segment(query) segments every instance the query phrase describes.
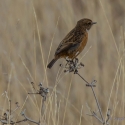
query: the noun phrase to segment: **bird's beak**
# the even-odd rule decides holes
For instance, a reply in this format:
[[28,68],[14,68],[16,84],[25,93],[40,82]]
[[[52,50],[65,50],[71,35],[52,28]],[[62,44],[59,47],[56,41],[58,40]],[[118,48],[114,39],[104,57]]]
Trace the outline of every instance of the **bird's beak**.
[[96,22],[92,22],[92,25],[98,23]]

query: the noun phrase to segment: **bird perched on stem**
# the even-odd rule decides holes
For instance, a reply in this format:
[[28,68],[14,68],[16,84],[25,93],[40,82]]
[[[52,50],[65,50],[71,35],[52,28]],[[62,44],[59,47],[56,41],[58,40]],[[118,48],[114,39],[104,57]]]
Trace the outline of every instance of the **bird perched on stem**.
[[92,21],[92,20],[85,18],[80,20],[79,20],[76,25],[66,36],[60,43],[58,47],[55,52],[54,59],[48,64],[47,68],[51,68],[54,64],[59,58],[64,58],[68,59],[67,58],[72,60],[76,58],[81,52],[84,48],[85,47],[88,40],[88,29],[89,31],[93,24],[95,24],[97,23]]

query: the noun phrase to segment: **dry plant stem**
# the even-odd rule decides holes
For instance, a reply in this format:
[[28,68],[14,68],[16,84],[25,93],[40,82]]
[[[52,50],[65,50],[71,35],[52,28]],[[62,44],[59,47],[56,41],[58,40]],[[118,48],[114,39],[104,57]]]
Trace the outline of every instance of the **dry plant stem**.
[[14,114],[17,109],[20,108],[19,106],[15,108],[16,109],[12,111],[11,115]]
[[98,117],[94,111],[90,113],[92,113],[91,115],[89,114],[86,115],[93,116],[99,121],[102,123],[102,120]]
[[86,82],[87,83],[86,87],[87,86],[91,87],[95,100],[100,114],[101,118],[101,119],[97,116],[95,112],[92,112],[92,116],[93,116],[97,119],[103,124],[105,124],[104,120],[100,106],[100,105],[97,98],[93,88],[95,85],[94,84],[96,81],[95,80],[91,83],[87,82],[78,72],[78,71],[74,73],[76,74]]
[[[44,113],[44,102],[47,100],[43,97],[42,99],[42,103],[41,114],[42,116]],[[27,94],[41,94],[39,93],[30,93],[30,92]]]
[[[34,86],[33,86],[33,82],[31,82],[32,85],[34,89],[36,92],[30,92],[27,94],[40,94],[38,95],[42,96],[42,100],[41,104],[42,102],[41,107],[41,115],[40,116],[42,115],[43,118],[44,114],[44,105],[46,104],[44,104],[46,100],[47,96],[48,92],[49,94],[49,89],[48,88],[44,88],[42,84],[43,83],[39,83],[39,90],[36,90]],[[40,118],[41,118],[42,117],[40,117]],[[41,119],[41,121],[42,121],[42,120]]]
[[42,118],[43,120],[43,116],[44,116],[46,111],[47,111],[47,108],[50,103],[50,100],[57,86],[64,77],[65,75],[62,76],[62,77],[57,80],[56,79],[56,83],[55,86],[54,86],[52,91],[50,95],[49,96],[49,100],[47,104],[46,105],[45,111],[43,115]]
[[10,104],[10,117],[11,115],[11,100],[9,100]]
[[24,101],[20,109],[20,112],[18,113],[15,121],[17,122],[17,118],[18,119],[21,112],[22,112],[23,108],[26,103],[27,100],[29,96],[27,94],[27,96]]
[[94,97],[96,101],[97,106],[99,110],[99,111],[103,124],[105,124],[104,121],[102,113],[98,100],[94,91],[93,86],[91,86],[92,91],[94,95]]
[[77,71],[76,74],[82,78],[88,85],[90,83],[88,82],[87,82]]
[[33,11],[35,19],[37,30],[38,37],[40,46],[41,53],[43,65],[45,74],[44,77],[46,79],[47,87],[48,85],[48,80],[46,71],[45,58],[44,60],[43,48],[41,42],[40,33],[38,24],[36,12],[34,6],[32,1],[32,3]]
[[[11,121],[10,124],[13,125],[17,123],[23,122],[27,120],[25,119],[15,122]],[[7,124],[9,123],[5,120],[0,119],[0,121],[1,121],[3,125],[6,124]]]
[[106,124],[110,124],[108,122],[110,119],[111,111],[112,110],[108,109],[107,116]]
[[23,113],[22,111],[22,116],[24,116],[25,120],[28,121],[29,121],[38,125],[40,125],[40,123],[33,120],[29,118],[25,115],[25,110]]
[[[4,118],[0,118],[0,122],[1,121],[3,125],[6,124],[14,125],[14,124],[23,122],[28,121],[30,121],[31,122],[39,125],[40,123],[33,120],[29,118],[25,115],[25,110],[20,114],[25,118],[23,119],[18,121],[14,121],[10,118],[11,117],[10,112],[9,110],[7,114],[6,112],[6,117],[5,115],[1,117],[3,117]],[[18,104],[16,103],[17,106],[16,109],[19,108]],[[13,113],[12,111],[11,115]],[[11,101],[10,100],[10,102],[11,102]],[[10,109],[11,111],[11,108]],[[15,110],[14,109],[14,111],[15,111]],[[4,112],[4,114],[5,114],[5,113]],[[9,114],[8,115],[8,113],[9,113]],[[8,116],[9,116],[9,117],[8,117]]]
[[45,114],[44,113],[44,102],[46,101],[43,97],[42,102],[41,115]]
[[[25,115],[25,110],[23,113],[22,111],[22,116],[24,116],[24,119],[23,120],[15,121],[17,122],[12,121],[11,120],[9,124],[13,125],[17,123],[28,121],[34,123],[38,125],[40,125],[40,123],[33,120],[29,118]],[[1,119],[0,120],[3,124],[4,125],[4,124],[8,124],[8,121]]]
[[81,125],[81,121],[83,109],[83,105],[82,105],[80,117],[79,125]]
[[103,0],[99,0],[100,2],[100,4],[102,8],[104,15],[106,19],[107,25],[108,23],[109,30],[111,33],[111,37],[112,35],[113,41],[114,43],[119,57],[120,57],[120,53],[119,52],[118,47],[115,40],[111,27],[109,23],[109,21],[106,15],[106,13],[104,9],[104,7],[102,1]]
[[65,117],[67,106],[69,96],[71,88],[73,78],[73,74],[71,77],[70,85],[69,86],[68,93],[65,106],[63,118],[63,122],[62,125],[64,125]]
[[[27,93],[28,93],[26,89],[23,85],[19,79],[17,79],[19,83],[27,95]],[[39,108],[37,106],[38,105],[36,105],[30,95],[29,97],[32,103],[35,107],[37,107],[37,111],[39,112]]]

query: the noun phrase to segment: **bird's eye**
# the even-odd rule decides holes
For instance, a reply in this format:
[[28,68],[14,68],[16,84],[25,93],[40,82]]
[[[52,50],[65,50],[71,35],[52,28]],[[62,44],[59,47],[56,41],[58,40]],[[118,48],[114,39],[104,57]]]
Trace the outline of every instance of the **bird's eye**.
[[91,25],[91,22],[86,23],[89,25]]

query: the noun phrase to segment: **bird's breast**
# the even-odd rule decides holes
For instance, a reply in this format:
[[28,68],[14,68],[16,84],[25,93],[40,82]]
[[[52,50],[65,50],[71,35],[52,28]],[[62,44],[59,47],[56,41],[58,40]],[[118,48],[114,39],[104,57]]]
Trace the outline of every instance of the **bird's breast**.
[[88,33],[86,31],[84,35],[82,38],[82,42],[81,42],[78,50],[79,50],[80,53],[84,48],[85,47],[88,40]]

